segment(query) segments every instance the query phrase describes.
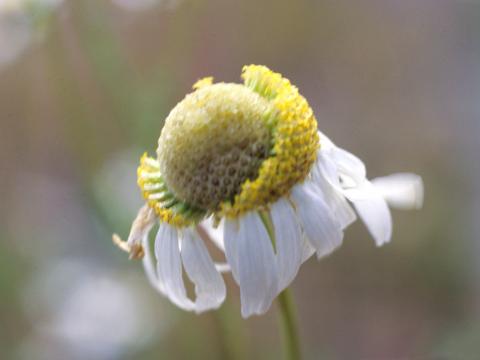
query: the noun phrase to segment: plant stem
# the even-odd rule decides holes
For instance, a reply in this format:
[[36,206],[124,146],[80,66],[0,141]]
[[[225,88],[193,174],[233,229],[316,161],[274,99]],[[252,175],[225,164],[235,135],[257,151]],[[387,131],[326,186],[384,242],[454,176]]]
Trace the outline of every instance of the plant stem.
[[301,360],[301,352],[295,313],[293,298],[290,290],[287,287],[277,298],[280,311],[282,325],[284,337],[286,359],[291,360]]

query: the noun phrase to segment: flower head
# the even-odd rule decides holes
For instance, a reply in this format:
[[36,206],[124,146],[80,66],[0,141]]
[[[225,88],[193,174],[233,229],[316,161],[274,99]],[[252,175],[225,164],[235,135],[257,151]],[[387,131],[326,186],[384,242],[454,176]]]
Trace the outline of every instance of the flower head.
[[[138,183],[146,202],[134,222],[127,242],[115,241],[134,258],[143,258],[146,273],[154,287],[180,307],[199,312],[220,306],[225,297],[225,286],[219,270],[230,270],[240,288],[243,317],[264,313],[277,295],[291,283],[302,263],[314,253],[320,258],[331,253],[342,243],[343,231],[356,217],[351,202],[379,245],[389,241],[391,236],[391,221],[387,200],[404,208],[421,205],[423,189],[420,178],[411,174],[401,174],[369,182],[362,162],[353,155],[337,147],[324,135],[317,130],[317,122],[307,102],[287,79],[263,66],[251,65],[243,68],[243,84],[213,83],[213,78],[204,78],[194,85],[194,92],[186,96],[168,115],[158,143],[157,158],[142,155],[138,172]],[[214,264],[204,243],[208,236],[224,251],[227,264]],[[196,300],[187,297],[182,274],[183,268],[195,286]],[[155,241],[155,255],[151,254],[148,233],[157,221],[159,228]]]

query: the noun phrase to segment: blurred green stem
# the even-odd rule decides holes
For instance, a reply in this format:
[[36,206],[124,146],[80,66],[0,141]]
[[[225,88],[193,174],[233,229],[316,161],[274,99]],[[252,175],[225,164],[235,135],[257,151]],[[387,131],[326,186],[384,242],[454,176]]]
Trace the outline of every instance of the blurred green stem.
[[287,287],[278,297],[278,302],[283,330],[286,359],[291,360],[301,360],[301,356],[300,343],[298,333],[297,324],[293,299],[291,292]]

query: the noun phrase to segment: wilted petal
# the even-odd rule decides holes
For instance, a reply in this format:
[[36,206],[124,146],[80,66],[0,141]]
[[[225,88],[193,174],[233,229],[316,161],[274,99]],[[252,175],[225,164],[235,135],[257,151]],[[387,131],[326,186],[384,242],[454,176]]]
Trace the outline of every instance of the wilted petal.
[[325,154],[319,151],[316,162],[311,172],[312,180],[317,186],[319,191],[327,203],[334,217],[338,222],[343,230],[356,220],[356,215],[352,208],[344,196],[339,181],[339,175],[333,161]]
[[191,229],[187,229],[183,230],[183,235],[181,245],[181,255],[186,273],[195,286],[196,299],[194,304],[196,312],[201,312],[206,310],[218,308],[224,301],[226,293],[225,285],[222,277],[217,271],[205,245],[199,235]]
[[213,216],[212,216],[202,221],[200,225],[205,231],[211,240],[221,251],[225,251],[223,235],[224,235],[224,222],[223,218],[215,227]]
[[331,152],[330,156],[337,166],[338,172],[340,174],[344,177],[346,176],[352,179],[357,184],[362,182],[366,177],[366,169],[364,163],[357,157],[351,153],[343,149],[336,147]]
[[355,189],[345,190],[345,194],[350,201],[352,201],[356,210],[376,242],[377,246],[381,246],[385,243],[390,241],[392,233],[392,221],[390,211],[385,200],[377,190],[373,186],[371,183],[365,180],[364,182]]
[[279,281],[279,292],[288,286],[295,277],[302,262],[303,248],[303,241],[300,226],[298,222],[297,217],[290,203],[286,199],[281,198],[271,206],[270,212],[275,234],[275,241],[278,267]]
[[277,293],[278,281],[277,266],[272,244],[266,229],[262,221],[256,212],[248,212],[237,220],[231,220],[227,219],[225,222],[225,253],[235,279],[240,287],[242,314],[244,318],[248,317],[254,314],[262,314],[266,312]]
[[147,236],[152,228],[156,222],[156,217],[154,211],[145,204],[138,212],[136,217],[132,224],[130,232],[127,240],[127,244],[130,249],[130,258],[141,258],[143,254],[143,244],[145,236]]
[[376,189],[385,199],[390,206],[401,209],[417,209],[422,208],[424,196],[424,189],[423,182],[420,176],[410,173],[398,173],[387,176],[376,178],[372,180],[372,183]]
[[152,286],[163,295],[166,296],[165,289],[163,285],[158,276],[157,270],[154,258],[150,248],[150,245],[148,239],[148,235],[145,235],[142,243],[145,254],[142,260],[142,262],[147,278]]
[[304,234],[302,232],[302,263],[309,259],[315,252],[315,249],[310,243]]
[[328,255],[342,244],[343,234],[340,224],[334,218],[325,200],[317,193],[312,188],[311,184],[305,183],[300,185],[296,185],[292,190],[292,196],[298,216],[301,222],[303,230],[308,239],[315,249],[317,253],[318,258]]
[[157,258],[157,268],[159,280],[162,284],[166,295],[176,305],[185,310],[194,310],[194,303],[187,297],[184,283],[182,275],[182,265],[179,248],[179,241],[177,231],[174,227],[165,223],[161,223],[155,241],[155,254]]

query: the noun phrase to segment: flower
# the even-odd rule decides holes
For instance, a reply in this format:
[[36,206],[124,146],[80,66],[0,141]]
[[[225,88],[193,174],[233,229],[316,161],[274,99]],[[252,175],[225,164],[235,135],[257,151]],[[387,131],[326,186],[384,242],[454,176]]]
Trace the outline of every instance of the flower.
[[[128,240],[124,242],[114,234],[114,241],[134,258],[142,259],[147,276],[154,287],[182,309],[200,312],[219,307],[224,300],[226,291],[221,272],[229,269],[240,288],[242,317],[266,313],[275,297],[293,281],[302,263],[315,253],[319,259],[330,254],[342,244],[344,229],[356,219],[352,204],[379,246],[390,240],[392,231],[391,216],[387,204],[403,208],[421,207],[423,191],[421,178],[412,174],[400,174],[368,181],[364,164],[357,157],[338,147],[317,129],[317,122],[307,102],[287,79],[263,66],[251,65],[244,67],[242,75],[245,84],[213,83],[213,78],[204,78],[194,85],[195,91],[184,98],[169,114],[160,136],[156,159],[143,154],[138,171],[138,183],[146,201],[133,224]],[[214,264],[205,244],[209,237],[224,252],[227,264]],[[196,299],[187,298],[182,267],[195,286]],[[152,252],[148,234],[157,222],[159,227]]]

